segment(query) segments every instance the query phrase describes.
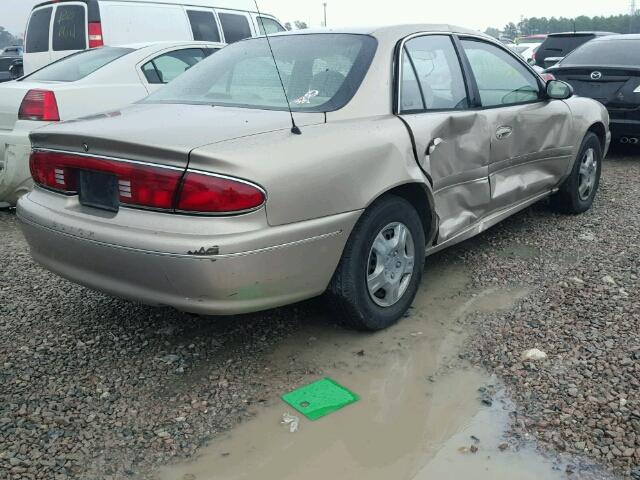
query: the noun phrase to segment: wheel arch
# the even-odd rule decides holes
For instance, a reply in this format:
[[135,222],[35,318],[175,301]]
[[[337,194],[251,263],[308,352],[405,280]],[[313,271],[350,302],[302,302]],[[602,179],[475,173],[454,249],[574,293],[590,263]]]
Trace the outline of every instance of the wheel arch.
[[437,234],[438,228],[438,218],[435,209],[435,205],[433,195],[426,184],[418,182],[411,182],[396,186],[380,194],[369,206],[384,197],[392,195],[405,199],[408,202],[415,208],[421,220],[425,234],[426,246],[431,245]]
[[595,134],[599,139],[603,155],[605,150],[607,137],[606,136],[607,133],[605,125],[599,121],[594,123],[587,129],[587,133],[591,132]]

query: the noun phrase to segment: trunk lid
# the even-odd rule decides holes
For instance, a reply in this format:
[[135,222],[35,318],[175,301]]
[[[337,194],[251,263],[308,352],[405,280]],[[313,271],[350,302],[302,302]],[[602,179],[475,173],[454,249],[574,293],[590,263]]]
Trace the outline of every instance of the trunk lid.
[[591,67],[579,67],[574,68],[562,68],[551,71],[557,79],[565,81],[573,86],[576,95],[592,98],[601,102],[609,109],[634,109],[640,107],[640,94],[633,91],[640,86],[640,69]]
[[[138,104],[120,110],[51,125],[34,131],[30,137],[34,147],[46,148],[147,162],[176,167],[186,168],[191,150],[197,147],[272,131],[291,128],[291,121],[288,112],[198,105],[172,104]],[[324,123],[324,114],[312,113],[295,113],[296,122],[301,126]]]

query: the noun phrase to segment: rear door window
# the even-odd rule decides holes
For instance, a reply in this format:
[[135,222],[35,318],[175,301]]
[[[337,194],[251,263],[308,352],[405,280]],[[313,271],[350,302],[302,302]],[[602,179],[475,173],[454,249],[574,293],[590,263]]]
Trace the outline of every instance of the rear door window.
[[220,42],[220,35],[214,14],[210,11],[187,10],[187,13],[192,29],[194,40],[199,41],[203,41]]
[[252,36],[252,32],[249,24],[249,20],[246,15],[226,13],[218,13],[224,34],[226,43],[230,44]]
[[52,13],[52,7],[34,10],[29,21],[26,39],[26,53],[36,53],[47,52],[49,49],[50,26]]
[[258,23],[259,31],[261,35],[269,34],[273,34],[285,31],[284,27],[283,27],[276,21],[270,18],[261,16],[256,17]]
[[150,84],[166,84],[173,80],[190,68],[198,63],[207,56],[203,50],[194,48],[190,49],[186,49],[169,52],[159,56],[145,64],[142,68],[144,74]]
[[[423,96],[427,110],[450,109],[463,109],[468,107],[467,93],[463,75],[457,55],[450,37],[437,35],[429,35],[412,39],[406,43],[405,52],[419,82],[419,89]],[[403,82],[407,81],[407,89],[416,90],[411,85],[412,78],[410,74]]]
[[52,47],[53,51],[83,50],[87,48],[87,30],[86,9],[84,5],[58,5],[55,15],[53,24]]

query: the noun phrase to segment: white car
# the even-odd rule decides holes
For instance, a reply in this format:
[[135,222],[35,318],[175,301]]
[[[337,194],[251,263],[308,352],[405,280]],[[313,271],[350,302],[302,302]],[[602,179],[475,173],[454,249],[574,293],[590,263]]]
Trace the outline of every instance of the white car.
[[33,130],[53,122],[64,121],[117,109],[140,100],[175,78],[198,62],[224,46],[220,43],[190,41],[101,48],[83,51],[62,59],[18,80],[0,85],[0,206],[4,207],[14,205],[20,196],[31,189],[32,183],[28,165],[31,146],[28,136]]
[[229,44],[245,38],[285,31],[284,27],[273,16],[257,12],[255,0],[49,0],[39,3],[33,8],[26,28],[24,62],[24,72],[27,74],[78,51],[106,46],[119,46],[142,42],[173,41],[195,41],[218,42]]
[[511,46],[510,46],[514,51],[520,55],[531,65],[535,65],[535,54],[542,42],[537,43],[533,42],[531,43],[521,43]]

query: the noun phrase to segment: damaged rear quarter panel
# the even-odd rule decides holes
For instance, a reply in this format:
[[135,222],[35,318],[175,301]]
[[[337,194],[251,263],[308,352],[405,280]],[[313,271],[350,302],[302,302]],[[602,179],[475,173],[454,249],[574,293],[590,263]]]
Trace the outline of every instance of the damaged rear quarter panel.
[[403,123],[391,114],[367,119],[342,120],[302,128],[302,135],[293,135],[289,130],[268,133],[199,148],[192,152],[190,162],[192,168],[239,177],[260,184],[267,192],[266,208],[269,224],[275,226],[364,209],[384,192],[400,184],[426,181],[414,159],[410,138]]

